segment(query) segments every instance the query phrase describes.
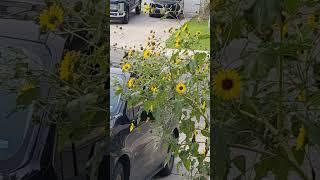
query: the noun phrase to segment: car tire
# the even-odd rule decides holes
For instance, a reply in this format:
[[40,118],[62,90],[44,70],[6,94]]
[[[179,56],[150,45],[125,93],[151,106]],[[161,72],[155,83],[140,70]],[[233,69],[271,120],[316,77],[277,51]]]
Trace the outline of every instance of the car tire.
[[169,161],[159,173],[159,176],[163,177],[165,176],[169,176],[171,174],[174,164],[174,157],[171,153],[170,155],[170,159]]
[[124,24],[128,24],[129,23],[129,19],[130,15],[129,12],[130,12],[128,8],[127,8],[126,12],[126,16],[124,17],[123,18],[122,24],[123,23]]
[[135,13],[138,15],[142,14],[141,13],[141,2],[135,9]]
[[114,169],[113,178],[113,180],[125,180],[125,178],[124,165],[120,162],[118,162]]

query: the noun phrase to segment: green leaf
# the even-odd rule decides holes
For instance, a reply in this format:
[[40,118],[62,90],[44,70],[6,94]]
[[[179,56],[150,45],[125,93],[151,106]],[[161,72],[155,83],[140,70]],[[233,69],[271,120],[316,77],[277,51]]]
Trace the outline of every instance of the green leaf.
[[221,180],[223,180],[227,178],[225,177],[229,168],[229,151],[227,145],[228,140],[226,135],[224,127],[222,125],[218,125],[214,127],[213,132],[213,142],[215,162],[214,171],[215,175],[214,179]]
[[265,27],[268,27],[274,23],[275,18],[279,15],[281,11],[281,1],[277,0],[256,0],[255,4],[253,6],[248,12],[248,17],[251,18],[258,29],[261,30]]
[[305,151],[303,150],[296,151],[294,146],[292,149],[292,153],[293,152],[295,158],[300,166],[301,164],[302,166],[304,159],[305,155]]
[[318,145],[320,144],[320,127],[318,123],[314,122],[315,121],[308,119],[310,120],[304,120],[303,122],[305,126],[307,134],[308,137],[311,142]]
[[194,55],[194,59],[198,61],[200,61],[204,60],[207,56],[207,54],[205,53],[197,53]]
[[201,130],[201,134],[206,137],[209,137],[210,136],[210,132],[207,130]]
[[298,9],[300,5],[300,0],[284,0],[284,4],[285,8],[290,14],[294,14]]
[[176,100],[174,103],[174,115],[176,119],[180,119],[182,115],[183,103],[181,100]]
[[275,157],[262,156],[262,160],[255,165],[255,169],[256,175],[255,179],[258,180],[260,180],[267,175],[270,170],[274,175],[276,180],[283,180],[288,178],[288,173],[292,168],[291,164],[280,156],[279,155],[273,156]]
[[193,156],[196,156],[198,153],[199,144],[197,143],[192,143],[190,149],[191,152]]
[[183,150],[183,151],[180,152],[179,156],[185,168],[186,168],[189,172],[191,163],[188,157],[188,152]]
[[309,105],[307,106],[312,106],[316,107],[320,106],[320,91],[318,91],[314,93],[313,94],[309,99],[307,103]]
[[173,54],[172,55],[170,61],[173,62],[175,61],[179,54],[179,51]]
[[245,164],[246,166],[245,161],[245,157],[242,155],[235,157],[232,161],[239,170],[244,174],[245,172]]

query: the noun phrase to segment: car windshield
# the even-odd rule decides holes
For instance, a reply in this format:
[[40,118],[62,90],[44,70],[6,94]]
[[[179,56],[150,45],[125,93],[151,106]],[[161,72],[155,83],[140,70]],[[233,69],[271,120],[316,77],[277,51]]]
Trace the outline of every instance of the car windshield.
[[29,106],[17,109],[18,92],[17,90],[21,85],[24,81],[24,78],[14,78],[15,70],[18,64],[25,61],[12,61],[13,58],[21,57],[21,60],[27,58],[30,63],[28,63],[30,68],[34,68],[33,62],[32,64],[29,58],[24,54],[22,50],[18,48],[8,47],[0,47],[0,113],[0,161],[7,160],[16,154],[20,149],[26,137],[26,135],[31,123],[32,109],[32,105],[27,105]]
[[111,115],[115,115],[113,114],[117,113],[120,103],[120,95],[118,95],[116,94],[116,90],[118,86],[118,85],[122,85],[124,80],[124,76],[123,75],[115,74],[111,74],[110,89],[110,111]]

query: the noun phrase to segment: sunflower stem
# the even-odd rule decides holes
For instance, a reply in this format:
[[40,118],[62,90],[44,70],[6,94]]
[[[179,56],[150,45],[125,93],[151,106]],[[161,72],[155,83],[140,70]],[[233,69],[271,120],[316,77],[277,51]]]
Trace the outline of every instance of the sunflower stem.
[[283,123],[282,108],[283,104],[282,106],[283,86],[283,61],[281,57],[278,57],[278,61],[279,77],[279,90],[278,107],[278,112],[277,125],[277,129],[280,130],[282,129]]

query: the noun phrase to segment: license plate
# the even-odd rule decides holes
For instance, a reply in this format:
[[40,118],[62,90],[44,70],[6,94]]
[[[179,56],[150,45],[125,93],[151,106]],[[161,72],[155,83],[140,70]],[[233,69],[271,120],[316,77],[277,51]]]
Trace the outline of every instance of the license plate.
[[117,4],[110,4],[110,9],[113,10],[118,10],[119,9],[119,5]]

